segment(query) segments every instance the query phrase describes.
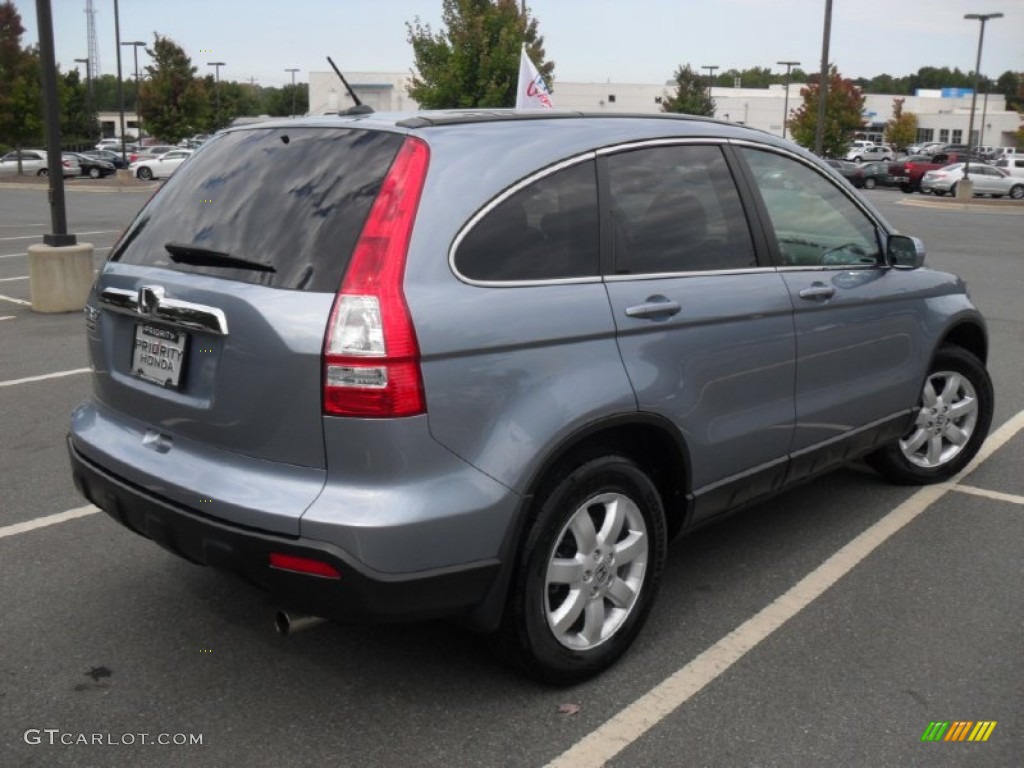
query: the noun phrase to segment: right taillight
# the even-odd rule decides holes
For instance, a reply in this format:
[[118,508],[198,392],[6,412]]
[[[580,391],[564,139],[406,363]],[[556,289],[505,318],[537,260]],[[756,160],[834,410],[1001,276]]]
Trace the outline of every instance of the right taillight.
[[389,170],[367,218],[332,310],[325,340],[323,359],[323,411],[330,415],[364,417],[404,417],[426,412],[416,335],[402,288],[409,242],[429,161],[429,151],[424,141],[410,137],[405,140]]

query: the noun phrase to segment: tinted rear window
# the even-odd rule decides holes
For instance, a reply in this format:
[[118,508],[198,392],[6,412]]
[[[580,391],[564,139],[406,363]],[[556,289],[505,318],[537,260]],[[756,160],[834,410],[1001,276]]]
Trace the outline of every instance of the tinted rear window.
[[[376,131],[320,128],[267,128],[231,132],[215,138],[181,166],[134,221],[110,259],[129,264],[153,266],[288,289],[335,292],[366,217],[403,139],[402,135]],[[169,242],[194,246],[269,267],[274,271],[175,263],[164,246]]]

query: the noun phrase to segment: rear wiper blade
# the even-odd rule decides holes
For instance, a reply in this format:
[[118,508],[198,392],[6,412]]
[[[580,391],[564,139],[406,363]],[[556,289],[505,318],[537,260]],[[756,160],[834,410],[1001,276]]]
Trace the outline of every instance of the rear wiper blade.
[[228,253],[182,243],[168,242],[164,246],[171,256],[171,260],[177,263],[185,263],[199,266],[236,268],[275,273],[276,269],[271,265],[230,255]]

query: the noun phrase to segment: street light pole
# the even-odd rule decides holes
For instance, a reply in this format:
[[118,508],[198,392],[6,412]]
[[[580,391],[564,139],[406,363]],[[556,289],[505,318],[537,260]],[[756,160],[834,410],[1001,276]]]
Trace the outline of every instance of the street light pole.
[[787,67],[784,85],[785,89],[784,104],[784,116],[783,123],[782,138],[786,139],[786,134],[788,115],[788,95],[790,74],[792,67],[801,65],[799,61],[778,61],[777,65],[783,65]]
[[138,58],[138,47],[147,45],[144,41],[133,41],[129,42],[121,42],[120,46],[132,46],[134,50],[135,88],[135,107],[137,128],[139,134],[138,139],[140,143],[143,137],[142,122],[141,115],[139,111],[139,81]]
[[708,86],[708,98],[710,103],[712,98],[713,72],[720,67],[717,65],[702,65],[701,68],[702,69],[708,70],[709,75]]
[[297,68],[286,68],[285,71],[291,73],[292,79],[292,96],[291,117],[295,117],[295,103],[296,95],[295,74],[300,70]]
[[123,91],[121,54],[118,0],[114,0],[115,31],[117,60],[117,75],[118,89],[117,87],[120,118],[120,132],[122,160],[126,168],[128,166],[125,143],[124,97]]
[[823,36],[821,67],[819,78],[819,96],[818,115],[815,138],[815,154],[821,157],[823,150],[824,134],[829,73],[829,54],[832,8],[832,0],[826,0],[826,5]]
[[969,199],[973,196],[973,191],[969,176],[972,139],[976,105],[977,93],[980,82],[980,66],[985,27],[986,22],[991,19],[1002,18],[1003,13],[992,13],[990,14],[965,14],[964,19],[975,19],[980,21],[979,37],[975,70],[975,86],[973,90],[967,141],[968,150],[966,154],[963,177],[962,181],[969,182],[965,185],[958,185],[958,197],[965,197]]
[[87,85],[88,107],[91,119],[94,115],[93,109],[94,99],[90,62],[88,58],[78,58],[74,59],[75,63],[84,63],[86,68]]
[[215,62],[207,62],[207,65],[215,67],[216,89],[216,127],[219,128],[221,120],[221,113],[219,75],[220,67],[226,65],[226,62],[217,61]]

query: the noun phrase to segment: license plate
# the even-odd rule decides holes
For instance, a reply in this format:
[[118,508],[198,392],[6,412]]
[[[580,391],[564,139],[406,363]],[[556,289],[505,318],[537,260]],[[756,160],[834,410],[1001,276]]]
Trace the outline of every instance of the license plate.
[[175,388],[179,386],[184,365],[188,335],[182,331],[141,323],[137,323],[135,329],[135,334],[131,368],[133,375],[153,382],[165,387]]

